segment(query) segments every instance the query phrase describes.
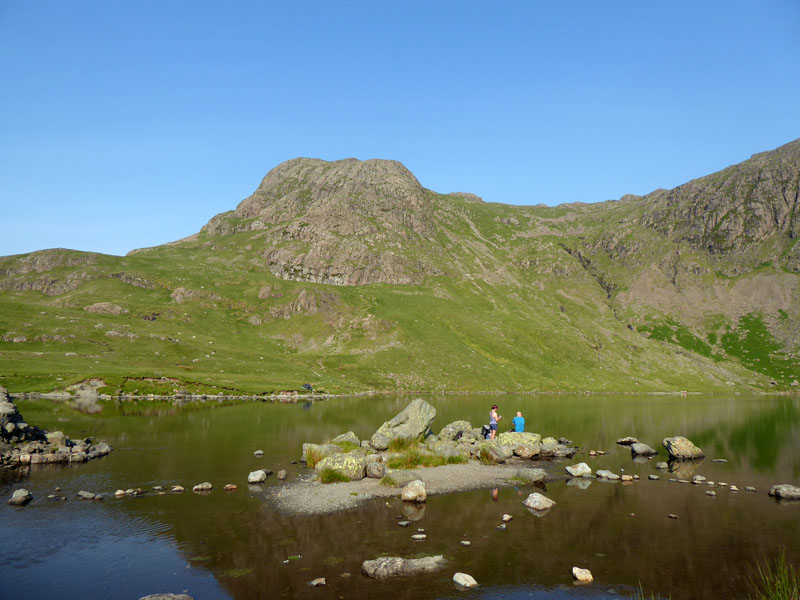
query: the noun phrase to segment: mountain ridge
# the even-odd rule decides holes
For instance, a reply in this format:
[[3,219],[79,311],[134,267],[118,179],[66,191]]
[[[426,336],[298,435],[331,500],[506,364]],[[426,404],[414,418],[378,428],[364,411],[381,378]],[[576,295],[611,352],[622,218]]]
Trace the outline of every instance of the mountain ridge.
[[[405,389],[608,390],[673,390],[687,380],[701,390],[725,390],[733,386],[792,389],[800,374],[800,273],[799,219],[800,139],[675,188],[599,203],[533,207],[491,203],[467,193],[440,194],[426,188],[399,161],[295,159],[277,165],[235,209],[215,215],[197,234],[164,245],[132,251],[126,258],[58,249],[0,258],[0,383],[57,387],[57,369],[72,379],[100,375],[124,389],[154,375],[205,385],[221,384],[244,389],[283,388],[305,379],[331,389]],[[85,309],[101,300],[120,307],[120,313],[99,315]],[[214,367],[224,347],[234,370]],[[150,350],[164,344],[168,360],[158,360]],[[38,365],[37,352],[55,361],[54,366]]]

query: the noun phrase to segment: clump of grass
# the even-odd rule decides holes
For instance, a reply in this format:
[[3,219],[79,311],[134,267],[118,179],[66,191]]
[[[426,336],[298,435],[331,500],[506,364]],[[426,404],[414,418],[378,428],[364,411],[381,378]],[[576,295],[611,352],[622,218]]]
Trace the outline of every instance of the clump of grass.
[[394,469],[412,469],[419,466],[428,467],[435,467],[447,464],[462,464],[468,461],[465,457],[459,456],[442,457],[437,455],[421,452],[418,448],[413,448],[391,458],[387,463],[388,467]]
[[478,458],[479,461],[484,464],[494,464],[494,460],[489,451],[487,447],[484,446],[479,449]]
[[800,569],[786,562],[785,552],[782,552],[774,563],[765,562],[764,566],[757,565],[752,580],[757,590],[756,600],[800,600]]
[[306,463],[309,468],[314,468],[316,464],[324,458],[323,454],[318,450],[313,448],[309,448],[306,452]]
[[658,600],[662,597],[654,595],[652,592],[650,596],[645,596],[641,583],[640,583],[638,589],[634,590],[633,594],[629,598],[633,600]]
[[326,484],[340,482],[346,482],[351,480],[348,477],[333,469],[329,468],[326,468],[321,470],[319,474],[319,479],[322,483]]
[[401,452],[412,449],[417,446],[418,440],[414,438],[395,438],[389,441],[388,450],[392,452]]
[[380,479],[379,484],[388,487],[397,487],[397,482],[394,478],[389,475],[385,475],[384,477]]

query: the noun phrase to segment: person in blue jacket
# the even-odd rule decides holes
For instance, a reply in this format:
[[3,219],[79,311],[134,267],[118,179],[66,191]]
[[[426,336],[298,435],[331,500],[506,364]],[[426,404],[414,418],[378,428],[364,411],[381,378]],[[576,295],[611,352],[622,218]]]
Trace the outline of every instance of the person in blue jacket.
[[524,432],[525,420],[523,416],[521,411],[518,411],[516,415],[512,420],[513,427],[515,432]]

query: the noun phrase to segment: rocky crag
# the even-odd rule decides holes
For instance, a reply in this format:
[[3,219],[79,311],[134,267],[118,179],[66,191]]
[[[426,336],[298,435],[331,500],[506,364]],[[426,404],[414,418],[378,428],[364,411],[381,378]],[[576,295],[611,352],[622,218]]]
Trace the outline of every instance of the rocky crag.
[[427,189],[399,162],[385,161],[294,159],[275,167],[236,209],[213,217],[201,231],[187,239],[117,257],[58,249],[0,259],[0,382],[17,390],[52,390],[97,377],[109,383],[100,393],[187,390],[191,393],[268,392],[298,388],[306,382],[325,391],[396,390],[534,390],[651,391],[753,389],[800,390],[800,140],[675,188],[603,203],[537,207],[491,204],[469,194],[440,194]]

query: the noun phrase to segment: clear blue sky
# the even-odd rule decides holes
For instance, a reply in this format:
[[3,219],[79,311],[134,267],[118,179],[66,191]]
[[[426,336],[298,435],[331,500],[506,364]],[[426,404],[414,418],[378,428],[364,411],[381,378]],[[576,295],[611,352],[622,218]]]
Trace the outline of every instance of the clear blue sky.
[[293,157],[398,159],[412,170],[424,186],[440,192],[467,191],[491,201],[520,204],[590,202],[677,185],[800,137],[800,1],[521,2],[350,2],[54,1],[0,0],[0,256],[56,246],[120,254],[134,248],[164,243],[196,232],[212,215],[235,207],[274,165]]

